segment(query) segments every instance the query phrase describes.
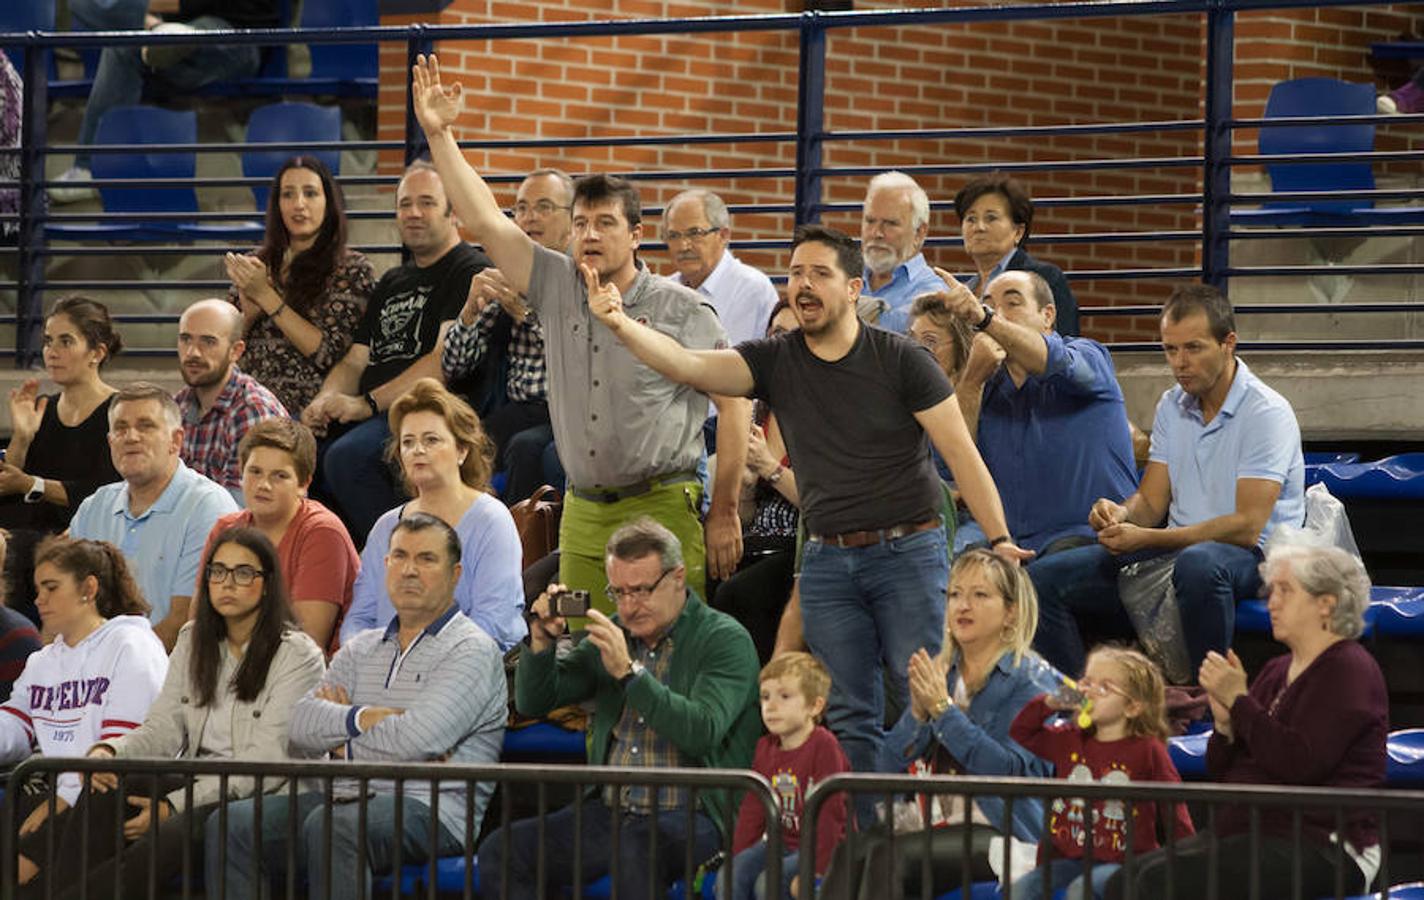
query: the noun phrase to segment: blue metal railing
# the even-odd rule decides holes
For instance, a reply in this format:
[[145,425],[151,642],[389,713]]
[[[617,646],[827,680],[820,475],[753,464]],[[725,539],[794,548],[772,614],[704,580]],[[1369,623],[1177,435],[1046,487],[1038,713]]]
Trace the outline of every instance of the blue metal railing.
[[[77,145],[47,145],[45,52],[57,47],[89,48],[143,44],[341,44],[401,41],[408,62],[440,41],[576,38],[754,32],[796,32],[800,41],[796,131],[465,141],[466,149],[522,149],[770,143],[795,144],[795,166],[618,172],[643,181],[723,181],[781,179],[793,185],[790,203],[732,206],[733,212],[790,213],[798,223],[860,208],[859,204],[828,202],[823,195],[827,178],[866,178],[885,167],[827,166],[824,161],[827,144],[905,140],[1015,138],[1201,131],[1201,153],[1180,156],[938,164],[899,167],[912,174],[937,175],[991,171],[1102,171],[1112,169],[1192,169],[1200,172],[1200,193],[1043,197],[1034,201],[1037,208],[1186,204],[1200,209],[1200,230],[1176,229],[1036,236],[1038,244],[1200,241],[1201,265],[1069,271],[1074,280],[1199,279],[1222,286],[1232,277],[1327,274],[1424,274],[1424,263],[1377,266],[1232,266],[1230,241],[1263,237],[1345,237],[1422,234],[1424,227],[1404,225],[1364,229],[1233,229],[1229,221],[1232,205],[1289,199],[1424,199],[1424,188],[1307,194],[1231,193],[1230,176],[1233,166],[1311,162],[1309,155],[1286,158],[1233,153],[1233,131],[1264,125],[1263,118],[1232,119],[1234,25],[1237,12],[1321,6],[1346,7],[1373,5],[1363,0],[1104,0],[1089,2],[905,11],[876,11],[558,23],[257,30],[164,35],[141,32],[79,32],[0,35],[0,44],[23,47],[26,88],[23,121],[20,229],[18,280],[0,285],[18,292],[15,321],[17,365],[28,366],[35,360],[43,292],[78,290],[178,288],[216,290],[227,286],[217,280],[46,280],[46,259],[119,252],[111,248],[57,248],[46,245],[45,225],[92,221],[154,221],[159,214],[47,213],[41,198],[45,156],[76,152]],[[1179,16],[1187,13],[1206,17],[1205,106],[1202,119],[1004,127],[832,130],[826,126],[827,35],[834,30],[874,27],[961,26],[974,23],[1102,17]],[[418,155],[424,143],[407,95],[403,140],[284,145],[309,149],[398,150],[407,161]],[[1424,115],[1292,118],[1306,125],[1348,121],[1396,125],[1424,124]],[[172,145],[172,152],[205,153],[281,149],[283,144]],[[1416,310],[1420,303],[1340,304],[1309,310],[1342,313]],[[212,187],[253,186],[264,179],[194,177],[161,184]],[[1424,151],[1386,151],[1328,160],[1416,161]],[[211,246],[145,247],[129,252],[168,254],[221,253],[233,248]],[[1085,307],[1081,315],[1111,317],[1152,314],[1154,307]],[[204,212],[171,216],[201,223],[253,219],[249,213]],[[394,176],[342,176],[343,185],[391,185]],[[1378,341],[1348,343],[1370,349],[1412,349],[1418,342]],[[784,248],[786,241],[738,241],[734,248]],[[134,152],[135,147],[89,147],[89,153]],[[491,183],[514,183],[521,175],[489,175]],[[355,219],[384,218],[382,212],[350,212]],[[930,246],[956,246],[957,238],[934,238]],[[1294,349],[1326,346],[1315,342],[1282,342]],[[1262,305],[1242,310],[1275,311],[1276,307]],[[134,183],[114,180],[95,184],[118,186]],[[1139,349],[1139,344],[1118,344],[1115,349]]]

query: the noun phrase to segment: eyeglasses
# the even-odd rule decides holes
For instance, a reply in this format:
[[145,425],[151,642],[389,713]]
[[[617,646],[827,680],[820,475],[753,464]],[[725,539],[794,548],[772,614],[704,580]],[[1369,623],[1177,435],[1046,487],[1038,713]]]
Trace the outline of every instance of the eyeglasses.
[[561,206],[549,200],[540,200],[532,204],[523,201],[515,203],[513,210],[515,216],[524,216],[532,211],[541,217],[548,217],[559,211],[571,210],[571,206]]
[[610,585],[605,589],[606,595],[616,603],[623,601],[642,601],[648,599],[657,589],[663,581],[674,569],[664,569],[660,576],[650,585],[621,588]]
[[226,582],[230,575],[237,586],[249,586],[259,577],[265,577],[265,571],[250,565],[243,564],[233,567],[229,567],[223,564],[214,562],[209,564],[206,569],[206,576],[209,583],[220,584]]
[[1117,694],[1126,698],[1125,692],[1113,682],[1108,680],[1096,681],[1086,678],[1082,678],[1077,681],[1078,688],[1083,694],[1100,697],[1105,697],[1111,694]]
[[665,239],[669,243],[677,242],[685,238],[690,241],[697,242],[710,235],[716,234],[721,229],[709,228],[692,228],[685,231],[668,230],[664,232]]

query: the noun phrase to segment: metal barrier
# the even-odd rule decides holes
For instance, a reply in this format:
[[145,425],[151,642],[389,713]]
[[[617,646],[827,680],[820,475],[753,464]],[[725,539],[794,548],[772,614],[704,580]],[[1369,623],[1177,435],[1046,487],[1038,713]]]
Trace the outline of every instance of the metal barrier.
[[[1259,127],[1264,120],[1231,118],[1235,13],[1307,6],[1365,6],[1364,0],[1141,0],[1137,2],[1079,2],[910,11],[820,12],[780,15],[506,25],[371,27],[344,29],[276,29],[172,35],[114,32],[33,33],[0,36],[0,43],[25,47],[21,201],[19,246],[19,280],[0,284],[18,293],[16,323],[16,365],[28,366],[37,359],[43,292],[132,288],[224,289],[224,281],[46,281],[43,260],[54,255],[90,255],[115,252],[100,248],[57,249],[46,246],[45,224],[93,220],[93,214],[47,214],[42,201],[44,161],[47,154],[76,152],[77,145],[47,145],[44,52],[54,48],[178,44],[254,44],[403,42],[408,63],[440,40],[494,40],[785,31],[799,34],[798,108],[795,132],[716,133],[551,140],[463,141],[466,148],[541,148],[766,142],[795,143],[795,167],[621,172],[637,180],[792,178],[795,192],[789,203],[731,207],[733,212],[792,212],[797,223],[817,220],[822,212],[852,209],[852,204],[826,202],[822,192],[826,177],[870,176],[880,169],[823,165],[824,148],[831,143],[935,138],[1023,137],[1201,130],[1201,154],[1175,157],[1006,162],[901,167],[912,174],[972,173],[996,168],[1008,171],[1055,171],[1182,167],[1200,170],[1200,193],[1049,197],[1037,199],[1039,208],[1149,204],[1200,204],[1201,230],[1138,231],[1103,234],[1039,235],[1039,243],[1200,240],[1201,266],[1069,271],[1070,279],[1198,278],[1222,286],[1227,278],[1295,274],[1424,274],[1424,263],[1365,266],[1232,266],[1231,240],[1285,237],[1419,235],[1424,227],[1236,229],[1228,221],[1233,204],[1292,199],[1422,199],[1424,189],[1316,192],[1304,195],[1232,193],[1231,167],[1272,163],[1298,164],[1321,161],[1310,155],[1279,157],[1234,154],[1231,143],[1235,129]],[[1205,117],[1167,121],[985,128],[835,131],[826,128],[826,36],[834,29],[916,26],[952,27],[969,23],[1186,14],[1206,17]],[[317,144],[206,144],[173,146],[171,151],[201,153],[283,148],[400,150],[407,161],[418,155],[423,141],[407,98],[404,140]],[[1415,312],[1424,310],[1424,301],[1291,306],[1290,313],[1342,313]],[[1344,122],[1410,125],[1424,122],[1424,115],[1274,119],[1272,124]],[[1419,349],[1424,340],[1371,340],[1328,344],[1332,349]],[[1424,160],[1424,150],[1328,156],[1328,160]],[[256,179],[193,178],[152,182],[172,186],[250,186]],[[1083,316],[1138,316],[1154,314],[1158,307],[1083,307]],[[180,216],[200,223],[252,219],[252,214],[211,212]],[[143,248],[142,253],[222,253],[234,247]],[[393,177],[363,176],[338,179],[345,184],[391,184]],[[154,214],[106,214],[104,222],[163,219]],[[1322,348],[1324,343],[1294,341],[1275,344],[1268,349]],[[134,152],[134,146],[88,147],[91,153]],[[784,241],[734,243],[734,247],[787,245]],[[492,183],[517,182],[519,175],[490,176]],[[1113,349],[1142,350],[1155,344],[1121,344]],[[930,246],[953,246],[956,239],[933,239]],[[355,218],[377,218],[384,213],[355,214]],[[114,179],[103,184],[121,186],[133,183]]]
[[[750,771],[697,769],[655,769],[507,764],[487,766],[322,761],[160,760],[93,758],[46,758],[35,755],[10,772],[0,836],[0,900],[17,896],[19,808],[26,784],[52,786],[61,773],[77,772],[87,781],[98,773],[115,773],[117,795],[145,798],[153,805],[172,790],[183,790],[190,806],[196,776],[218,775],[223,800],[206,817],[216,817],[216,869],[222,871],[226,863],[230,806],[237,801],[231,782],[244,778],[254,779],[253,831],[261,832],[264,806],[282,798],[295,809],[298,796],[318,792],[322,819],[322,862],[328,896],[335,862],[331,850],[334,808],[344,803],[357,805],[357,833],[365,834],[368,804],[375,790],[395,795],[393,834],[402,834],[402,794],[412,786],[429,789],[430,827],[426,847],[436,847],[439,799],[452,782],[464,785],[465,811],[461,856],[449,858],[461,864],[457,888],[448,884],[434,855],[409,866],[402,865],[402,841],[393,840],[387,887],[378,884],[371,897],[401,897],[419,893],[433,900],[440,893],[500,900],[480,891],[474,851],[482,826],[472,816],[477,783],[503,787],[499,826],[509,825],[515,787],[534,790],[540,837],[534,886],[540,896],[558,896],[562,888],[579,900],[588,886],[577,882],[561,886],[548,877],[548,859],[542,839],[548,787],[563,786],[575,789],[575,831],[581,831],[585,789],[608,786],[642,786],[688,790],[687,818],[690,824],[699,792],[716,790],[730,793],[722,830],[726,877],[731,877],[731,842],[738,807],[730,799],[747,790],[760,800],[767,818],[768,877],[780,877],[780,822],[777,802],[766,779]],[[157,817],[143,835],[150,839],[146,853],[113,854],[112,897],[136,900],[124,891],[124,866],[143,865],[146,877],[145,897],[177,894],[223,900],[227,893],[226,880],[215,886],[202,884],[202,865],[194,856],[194,840],[202,840],[202,825],[185,818],[180,865],[171,880],[158,869]],[[90,845],[87,838],[93,806],[82,798],[65,816],[80,816],[80,859],[57,859],[55,829],[46,829],[38,879],[57,871],[84,876],[70,886],[41,881],[39,896],[108,897],[108,887],[96,895],[89,891]],[[298,815],[286,816],[284,881],[277,888],[288,898],[308,896],[306,885],[297,877]],[[688,843],[680,868],[685,896],[691,898],[703,860],[694,858]],[[617,900],[618,830],[613,831],[610,865],[612,900]],[[651,813],[650,873],[658,870],[657,812]],[[354,799],[337,799],[337,783],[355,781]],[[668,894],[650,874],[647,897],[663,900]],[[112,848],[127,847],[120,817],[115,822]],[[357,842],[356,872],[368,866],[365,841]],[[582,841],[574,841],[573,870],[582,868]],[[501,857],[502,884],[508,886],[509,853]],[[183,786],[159,788],[159,778],[181,779]],[[264,785],[285,782],[273,793],[264,793]],[[365,883],[358,882],[358,900],[366,900]],[[54,816],[54,793],[45,801]],[[614,817],[620,812],[615,791]],[[495,813],[487,807],[486,821]]]
[[[1347,809],[1368,809],[1378,814],[1381,862],[1373,889],[1383,899],[1393,881],[1391,875],[1391,814],[1407,816],[1417,823],[1424,812],[1424,792],[1210,784],[1110,784],[1099,782],[1071,782],[1060,779],[848,774],[834,776],[816,784],[805,799],[802,817],[801,845],[814,847],[820,809],[836,794],[846,793],[849,800],[867,795],[889,804],[893,797],[909,794],[961,798],[969,809],[975,798],[1000,797],[1005,805],[1003,820],[1012,822],[1015,804],[1044,800],[1044,840],[1049,842],[1049,800],[1082,801],[1084,833],[1093,835],[1097,801],[1154,801],[1159,822],[1170,819],[1171,807],[1180,802],[1206,809],[1206,821],[1196,820],[1197,831],[1212,830],[1219,806],[1245,806],[1249,811],[1252,848],[1260,844],[1262,811],[1285,808],[1292,813],[1295,870],[1298,878],[1302,835],[1302,814],[1313,809],[1333,812],[1337,833],[1342,833]],[[927,900],[944,891],[958,890],[958,897],[969,900],[974,887],[969,868],[970,830],[964,829],[959,881],[948,885],[932,885],[929,874],[931,830],[896,835],[892,829],[883,837],[886,855],[894,859],[897,847],[923,845],[919,895]],[[1127,814],[1123,900],[1174,900],[1174,882],[1168,878],[1166,898],[1142,896],[1129,875],[1137,871],[1138,854],[1133,851],[1136,829],[1144,826]],[[1262,885],[1258,866],[1254,864],[1248,889],[1251,900],[1320,900],[1301,893],[1299,881],[1290,886]],[[1354,864],[1337,841],[1334,854],[1337,876],[1333,896],[1338,900],[1349,898],[1343,879],[1344,866]],[[804,886],[814,881],[813,861],[803,854],[800,859],[801,900],[813,900],[813,895]],[[1219,887],[1214,861],[1208,895],[1204,897],[1176,895],[1176,900],[1217,900]],[[888,898],[904,897],[902,884],[878,884],[875,896]],[[851,834],[842,849],[848,858],[856,857],[856,845],[866,839]],[[1165,844],[1169,874],[1174,870],[1176,841],[1169,837]],[[996,897],[1015,900],[1011,882],[1005,882]],[[1005,840],[1002,857],[997,860],[1006,872],[1010,863],[1010,848]],[[1085,874],[1094,864],[1091,839],[1083,862]],[[1035,895],[1017,900],[1040,900]]]

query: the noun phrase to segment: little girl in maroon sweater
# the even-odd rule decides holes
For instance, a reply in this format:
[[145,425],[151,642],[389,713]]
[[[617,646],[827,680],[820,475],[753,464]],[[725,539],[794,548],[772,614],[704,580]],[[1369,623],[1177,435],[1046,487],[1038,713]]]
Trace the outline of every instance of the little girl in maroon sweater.
[[[1181,782],[1166,747],[1165,692],[1163,677],[1153,662],[1137,651],[1114,647],[1099,647],[1090,654],[1079,688],[1092,702],[1082,713],[1049,695],[1040,695],[1023,708],[1011,727],[1010,736],[1028,751],[1055,764],[1058,777],[1070,781],[1127,784],[1133,782]],[[1108,878],[1120,868],[1128,846],[1128,816],[1132,816],[1133,851],[1138,854],[1158,848],[1156,803],[1149,802],[1097,801],[1092,804],[1091,819],[1083,801],[1059,798],[1051,803],[1048,832],[1039,847],[1039,867],[1013,884],[1014,897],[1037,898],[1044,896],[1044,880],[1050,881],[1049,894],[1067,885],[1067,900],[1101,896]],[[1177,804],[1174,813],[1175,834],[1179,839],[1195,832],[1185,805]],[[1089,825],[1092,829],[1091,891],[1084,889],[1083,862]],[[1054,713],[1068,710],[1074,721],[1059,721]]]

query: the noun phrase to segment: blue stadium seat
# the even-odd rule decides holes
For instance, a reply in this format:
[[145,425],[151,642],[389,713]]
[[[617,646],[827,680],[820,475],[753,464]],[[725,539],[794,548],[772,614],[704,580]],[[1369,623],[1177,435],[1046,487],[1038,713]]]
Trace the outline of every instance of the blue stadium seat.
[[1424,783],[1424,728],[1414,728],[1397,731],[1389,735],[1387,744],[1388,764],[1388,783],[1390,787],[1418,787]]
[[[56,19],[55,12],[55,0],[12,0],[0,4],[0,32],[54,31]],[[8,46],[1,48],[8,55],[15,69],[24,77],[24,48],[18,45]],[[53,81],[58,77],[54,52],[44,50],[47,80]]]
[[1305,484],[1324,483],[1334,496],[1343,499],[1424,499],[1424,453],[1397,454],[1374,462],[1330,463],[1315,466],[1307,465],[1305,469]]
[[[1424,222],[1424,207],[1375,208],[1371,199],[1324,199],[1304,201],[1271,201],[1256,209],[1231,210],[1232,225],[1391,225]],[[1350,83],[1331,78],[1320,77],[1295,79],[1277,83],[1270,92],[1263,117],[1375,115],[1375,86],[1367,83]],[[1334,153],[1367,153],[1374,150],[1375,125],[1348,123],[1335,125],[1300,125],[1264,126],[1259,129],[1258,148],[1261,154],[1284,155]],[[1375,182],[1370,162],[1266,164],[1274,192],[1374,190]]]
[[1204,780],[1206,776],[1206,752],[1208,742],[1213,732],[1203,731],[1197,733],[1171,737],[1168,741],[1169,753],[1173,763],[1183,780]]
[[[247,143],[337,142],[341,140],[341,111],[339,107],[297,102],[283,102],[261,107],[254,111],[249,119],[246,136]],[[276,151],[245,151],[242,155],[243,177],[271,179],[291,156],[304,152],[295,148]],[[319,158],[335,176],[340,173],[340,150],[322,150],[305,154]],[[268,183],[252,186],[257,210],[261,213],[267,206]]]
[[[436,860],[435,886],[438,893],[463,894],[466,876],[466,858],[462,856],[442,857]],[[429,876],[429,867],[427,863],[411,863],[402,866],[400,891],[402,895],[423,894],[428,886]],[[393,884],[393,876],[387,875],[373,880],[372,896],[389,895]],[[479,896],[479,879],[477,861],[472,859],[469,864],[472,894]]]
[[[310,44],[311,60],[311,76],[306,82],[312,93],[333,94],[345,96],[375,96],[379,69],[379,45],[375,43],[363,44],[328,44]],[[379,15],[376,0],[304,0],[300,25],[304,28],[362,27],[379,25]]]
[[[171,219],[90,224],[51,224],[46,227],[47,238],[60,240],[173,241],[200,239],[225,240],[254,240],[262,236],[260,223],[230,223],[198,224]],[[148,106],[114,107],[101,118],[96,133],[96,145],[196,144],[196,114],[192,111],[177,111]],[[192,152],[165,152],[94,153],[91,167],[95,179],[192,179],[195,172],[195,158]],[[124,186],[99,186],[99,192],[104,211],[112,213],[198,213],[195,187],[188,185],[176,187]]]
[[1380,634],[1395,636],[1424,636],[1424,588],[1383,587],[1372,589],[1370,611]]

